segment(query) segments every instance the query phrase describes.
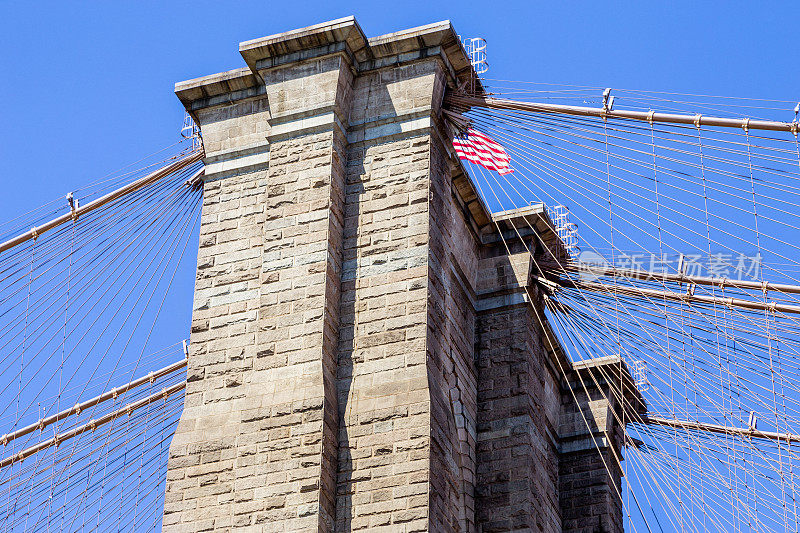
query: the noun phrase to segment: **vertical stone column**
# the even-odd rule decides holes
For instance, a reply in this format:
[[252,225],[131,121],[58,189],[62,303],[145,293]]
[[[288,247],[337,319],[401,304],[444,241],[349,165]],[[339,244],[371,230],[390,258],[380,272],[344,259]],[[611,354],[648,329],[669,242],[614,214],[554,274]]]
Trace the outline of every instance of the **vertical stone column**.
[[[254,468],[244,464],[250,451],[257,447],[258,434],[246,412],[259,405],[270,390],[253,382],[258,351],[256,343],[262,281],[263,227],[268,186],[265,164],[267,148],[266,135],[268,108],[263,100],[244,99],[223,108],[210,108],[198,114],[204,133],[207,157],[201,225],[184,410],[171,445],[166,487],[163,527],[168,531],[196,531],[230,528],[241,523],[241,511],[259,483],[247,478]],[[214,80],[217,86],[233,83],[248,89],[254,88],[258,81],[248,72],[233,73],[224,80]]]
[[[340,462],[337,492],[337,529],[342,531],[413,526],[424,530],[429,519],[427,506],[429,405],[425,366],[427,239],[428,137],[424,132],[416,132],[415,138],[377,138],[373,141],[359,140],[364,130],[360,128],[352,135],[354,142],[349,151],[345,229],[345,261],[342,306],[343,328],[339,346]],[[389,104],[378,74],[360,79],[355,101],[361,103],[354,111],[353,122],[370,119],[358,111]]]
[[431,454],[431,493],[438,498],[431,501],[432,511],[448,519],[440,524],[443,530],[471,532],[476,531],[474,498],[476,470],[477,376],[475,363],[476,287],[481,244],[471,229],[470,216],[453,190],[456,186],[450,176],[455,174],[458,181],[460,167],[454,171],[446,164],[445,147],[437,136],[431,147],[430,233],[428,283],[428,382],[431,396],[432,450],[440,450],[440,454]]
[[480,532],[535,531],[557,532],[562,529],[558,503],[558,477],[557,434],[560,375],[553,368],[540,321],[543,314],[533,306],[540,306],[538,289],[529,283],[531,263],[529,249],[536,250],[536,239],[524,234],[524,228],[531,228],[523,219],[529,209],[494,216],[504,234],[505,245],[498,234],[490,234],[492,240],[485,250],[487,257],[481,260],[478,288],[478,397],[476,519]]
[[624,362],[617,355],[574,363],[563,396],[559,431],[561,440],[559,464],[559,486],[563,531],[579,533],[621,533],[623,529],[623,513],[621,491],[624,425],[636,413],[645,413],[645,405]]
[[260,527],[278,522],[285,531],[332,530],[334,521],[338,412],[335,380],[339,323],[346,134],[343,119],[349,112],[353,73],[351,57],[342,51],[365,43],[353,24],[336,30],[343,50],[304,63],[270,64],[269,49],[258,49],[261,63],[250,74],[238,71],[200,81],[204,94],[225,90],[230,104],[214,106],[214,96],[191,100],[205,140],[207,164],[201,246],[189,367],[190,378],[185,410],[171,447],[165,529],[188,530]]
[[[469,452],[461,449],[458,423],[466,441],[464,425],[453,413],[461,404],[474,405],[474,378],[467,377],[471,371],[473,322],[468,308],[458,314],[450,312],[464,284],[471,286],[472,281],[453,281],[459,268],[472,274],[478,244],[458,210],[454,209],[450,168],[437,114],[448,79],[448,62],[442,62],[441,47],[419,49],[419,42],[441,43],[445,39],[458,46],[448,26],[439,25],[369,40],[371,55],[355,85],[349,137],[342,305],[342,330],[339,347],[340,441],[337,528],[342,531],[370,530],[401,531],[457,531],[463,510],[465,470],[458,466],[468,462]],[[448,341],[457,335],[460,343],[454,350]],[[463,372],[460,382],[454,375]]]
[[437,113],[445,90],[473,71],[450,24],[442,23],[366,40],[354,20],[349,18],[240,44],[240,51],[249,67],[179,84],[176,92],[202,129],[206,151],[206,183],[186,407],[171,446],[164,528],[173,532],[242,528],[289,531],[377,529],[389,531],[454,531],[471,528],[474,463],[475,378],[473,369],[474,279],[478,242],[469,213],[456,201],[447,137]]
[[[258,380],[275,388],[275,395],[254,414],[273,431],[264,445],[270,459],[265,482],[258,490],[267,498],[278,498],[291,518],[296,514],[298,523],[285,522],[287,530],[312,529],[331,530],[334,522],[338,413],[335,377],[336,373],[342,255],[345,136],[341,118],[348,113],[353,80],[349,58],[339,54],[304,63],[260,69],[270,104],[270,158],[268,172],[269,192],[266,207],[258,344],[258,369],[264,373]],[[269,522],[287,515],[273,512],[264,517]]]

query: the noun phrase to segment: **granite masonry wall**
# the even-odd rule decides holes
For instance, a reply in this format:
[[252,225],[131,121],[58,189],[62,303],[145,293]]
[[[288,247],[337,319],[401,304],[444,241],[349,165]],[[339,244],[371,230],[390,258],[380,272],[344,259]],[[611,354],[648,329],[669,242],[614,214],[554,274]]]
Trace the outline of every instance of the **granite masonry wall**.
[[[620,429],[604,419],[581,434],[575,416],[601,417],[604,388],[580,398],[566,394],[575,371],[549,336],[537,287],[530,282],[530,249],[540,252],[530,236],[511,250],[499,246],[497,219],[487,211],[454,154],[440,112],[443,96],[475,75],[448,21],[367,40],[352,17],[240,44],[247,67],[178,84],[175,91],[201,128],[206,154],[204,197],[184,413],[171,444],[163,523],[165,531],[384,531],[389,532],[622,531],[621,508],[616,498],[621,471],[603,469],[600,454],[619,454]],[[601,448],[581,447],[587,436],[612,435]],[[562,450],[561,430],[569,433],[569,451]]]
[[551,371],[539,314],[529,300],[538,294],[527,287],[530,254],[526,251],[510,255],[496,249],[481,264],[479,289],[480,313],[478,324],[478,399],[477,450],[478,470],[477,519],[484,531],[538,531],[553,532],[561,530],[558,500],[558,430],[560,403],[559,375]]

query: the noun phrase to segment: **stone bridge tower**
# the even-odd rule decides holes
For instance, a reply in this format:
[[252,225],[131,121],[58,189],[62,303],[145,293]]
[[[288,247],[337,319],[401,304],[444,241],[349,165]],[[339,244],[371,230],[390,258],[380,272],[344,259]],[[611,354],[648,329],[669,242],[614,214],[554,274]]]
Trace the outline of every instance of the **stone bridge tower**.
[[[446,91],[471,79],[473,70],[449,21],[368,39],[352,17],[239,44],[246,67],[177,84],[176,93],[202,130],[206,154],[204,195],[184,413],[171,444],[163,523],[165,531],[384,531],[389,532],[622,531],[622,510],[619,496],[622,429],[615,422],[614,384],[602,380],[620,361],[592,361],[575,368],[562,352],[541,311],[540,295],[530,276],[530,245],[541,255],[561,252],[544,206],[490,215],[454,153],[439,111]],[[592,381],[589,390],[575,383]]]

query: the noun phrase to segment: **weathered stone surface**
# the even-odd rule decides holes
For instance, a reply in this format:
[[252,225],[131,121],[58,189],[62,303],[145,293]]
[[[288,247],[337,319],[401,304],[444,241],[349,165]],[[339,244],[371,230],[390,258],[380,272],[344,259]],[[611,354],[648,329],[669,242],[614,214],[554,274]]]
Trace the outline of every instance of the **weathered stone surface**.
[[624,362],[616,355],[574,363],[562,393],[562,406],[559,431],[561,438],[559,472],[559,491],[563,530],[572,533],[592,533],[596,531],[621,532],[623,528],[623,513],[621,479],[623,475],[621,464],[625,420],[645,412],[645,405]]
[[476,519],[481,531],[561,531],[561,523],[558,501],[558,422],[560,403],[560,374],[552,369],[544,337],[541,311],[532,306],[530,300],[538,296],[536,290],[528,286],[529,252],[510,255],[505,254],[486,257],[481,262],[479,296],[483,303],[478,322],[478,394]]
[[[549,332],[535,285],[530,283],[531,251],[548,261],[562,252],[542,205],[490,217],[453,152],[438,111],[446,89],[458,86],[473,72],[450,24],[440,23],[367,40],[352,17],[244,43],[239,48],[249,67],[178,84],[175,91],[201,127],[206,151],[206,171],[185,409],[171,446],[164,512],[165,531],[467,531],[585,531],[588,523],[621,528],[621,512],[611,492],[621,472],[599,470],[600,455],[581,447],[582,438],[604,430],[610,407],[590,394],[573,405],[566,400],[572,370]],[[576,423],[589,413],[597,427]],[[588,471],[594,480],[589,487],[580,479]]]

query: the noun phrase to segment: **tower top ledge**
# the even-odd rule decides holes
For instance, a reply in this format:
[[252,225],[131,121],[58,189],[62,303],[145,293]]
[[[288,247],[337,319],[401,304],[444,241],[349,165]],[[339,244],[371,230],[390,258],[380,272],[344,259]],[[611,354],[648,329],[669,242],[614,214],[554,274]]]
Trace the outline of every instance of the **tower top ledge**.
[[354,16],[350,16],[303,28],[242,42],[239,46],[239,51],[248,67],[241,68],[180,82],[175,85],[176,95],[190,112],[198,107],[196,103],[224,94],[256,88],[262,84],[259,70],[308,59],[336,52],[344,52],[350,56],[356,70],[368,70],[410,61],[430,54],[432,48],[437,48],[450,74],[448,82],[453,85],[469,80],[474,71],[457,35],[449,20],[434,23],[367,39]]

